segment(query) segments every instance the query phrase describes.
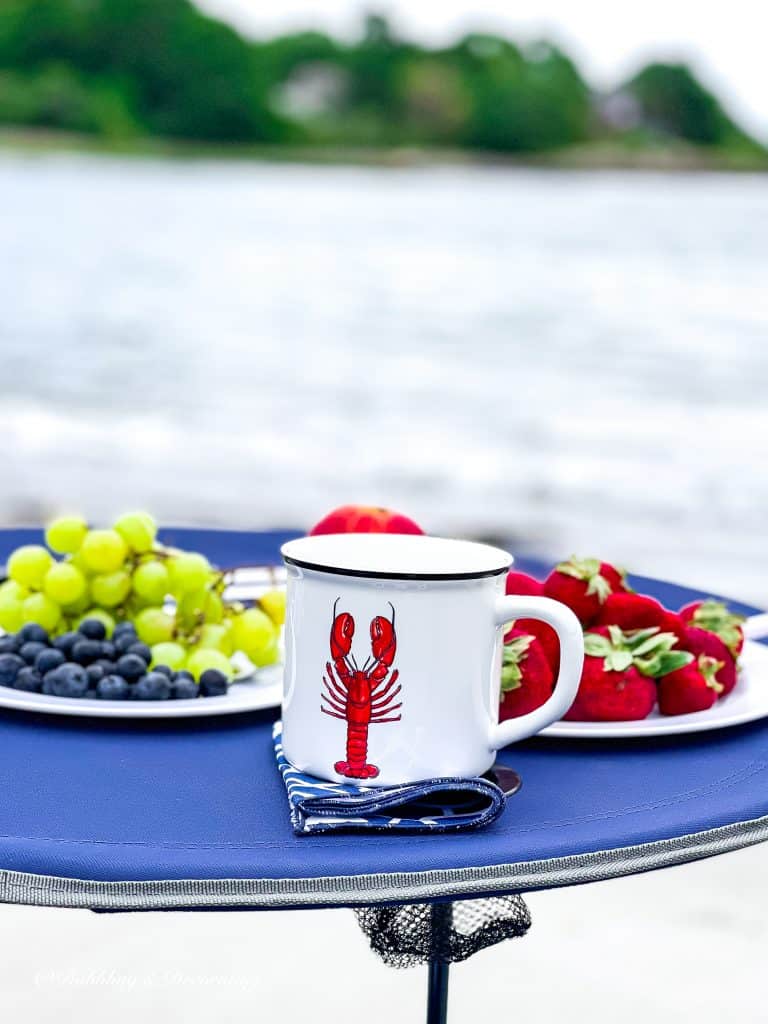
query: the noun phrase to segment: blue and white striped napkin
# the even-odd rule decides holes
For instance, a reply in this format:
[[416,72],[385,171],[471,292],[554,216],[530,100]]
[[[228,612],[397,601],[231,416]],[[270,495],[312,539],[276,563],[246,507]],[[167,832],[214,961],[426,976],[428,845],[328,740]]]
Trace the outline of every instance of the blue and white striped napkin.
[[296,770],[285,757],[282,746],[282,724],[279,720],[272,729],[276,762],[286,787],[291,822],[295,833],[301,835],[340,831],[446,832],[480,828],[490,823],[500,815],[506,804],[506,794],[493,782],[484,778],[438,778],[405,785],[388,787],[362,787],[325,781]]

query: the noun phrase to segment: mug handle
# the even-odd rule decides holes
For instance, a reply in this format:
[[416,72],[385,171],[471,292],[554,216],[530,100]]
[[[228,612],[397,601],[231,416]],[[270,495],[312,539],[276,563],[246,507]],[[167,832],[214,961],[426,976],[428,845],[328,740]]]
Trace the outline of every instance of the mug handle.
[[583,631],[579,620],[569,608],[560,602],[544,597],[508,595],[499,598],[496,603],[495,620],[497,627],[517,618],[534,618],[545,622],[554,628],[560,642],[560,668],[552,695],[543,705],[526,715],[500,722],[492,727],[490,742],[491,749],[495,750],[537,733],[562,717],[575,699],[581,676],[584,653]]

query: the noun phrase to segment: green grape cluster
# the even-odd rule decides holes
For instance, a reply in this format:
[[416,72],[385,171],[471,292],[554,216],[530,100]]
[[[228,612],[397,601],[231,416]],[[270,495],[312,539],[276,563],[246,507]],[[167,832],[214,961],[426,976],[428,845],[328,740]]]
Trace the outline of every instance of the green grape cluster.
[[54,636],[76,628],[83,619],[99,618],[110,636],[117,621],[133,621],[139,639],[152,649],[153,664],[188,670],[197,678],[212,667],[233,678],[232,655],[240,650],[258,667],[275,663],[279,657],[279,632],[285,616],[285,593],[280,590],[269,591],[252,608],[223,600],[228,576],[212,566],[203,554],[167,547],[157,541],[157,525],[148,513],[140,512],[121,515],[110,528],[91,528],[82,518],[71,516],[58,518],[45,529],[45,545],[26,545],[14,550],[7,563],[8,580],[0,586],[0,628],[14,634],[26,623],[36,622]]

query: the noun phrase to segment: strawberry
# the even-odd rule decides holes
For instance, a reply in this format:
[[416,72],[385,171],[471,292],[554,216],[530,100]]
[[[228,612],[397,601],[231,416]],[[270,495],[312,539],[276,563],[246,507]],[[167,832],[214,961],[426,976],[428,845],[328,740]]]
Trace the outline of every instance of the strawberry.
[[585,634],[585,659],[583,672],[576,700],[564,717],[568,720],[593,721],[637,720],[647,717],[656,702],[656,687],[652,677],[673,671],[692,661],[693,654],[670,649],[678,642],[674,634],[660,632],[658,626],[626,632],[613,625],[597,627]]
[[[513,623],[514,627],[532,635],[540,642],[554,675],[559,672],[559,642],[556,633],[552,627],[540,620],[524,618],[517,620]],[[520,572],[510,571],[507,576],[506,585],[506,594],[529,596],[543,596],[543,583],[528,575]]]
[[659,682],[659,709],[663,715],[679,715],[705,710],[711,707],[723,692],[723,686],[717,679],[717,675],[723,663],[705,655],[700,655],[697,660],[663,676]]
[[580,559],[573,556],[569,560],[558,564],[544,582],[544,595],[565,604],[572,609],[584,626],[588,626],[597,616],[610,593],[626,589],[625,572],[594,558]]
[[538,619],[522,618],[513,622],[515,629],[523,631],[535,637],[541,646],[554,675],[558,675],[560,660],[560,647],[557,634],[553,628],[546,623]]
[[[515,628],[536,637],[543,649],[555,677],[560,670],[560,643],[554,630],[538,618],[519,618],[512,624]],[[523,572],[517,572],[509,571],[507,575],[507,593],[535,597],[542,597],[544,593],[544,584]]]
[[530,575],[523,573],[510,570],[506,579],[506,594],[526,596],[543,596],[543,584]]
[[742,624],[745,620],[744,616],[731,612],[724,603],[713,599],[698,601],[687,604],[680,609],[678,614],[685,624],[703,629],[718,635],[729,650],[733,658],[737,659],[743,648],[744,638]]
[[535,637],[518,629],[511,629],[504,638],[501,691],[499,721],[524,715],[545,703],[552,693],[554,684],[554,675],[541,646]]
[[656,704],[656,687],[653,680],[643,675],[631,665],[621,671],[605,670],[602,657],[586,657],[580,685],[576,700],[564,717],[568,720],[583,721],[619,721],[640,720],[646,718]]
[[677,648],[685,648],[685,625],[680,617],[678,613],[665,609],[665,616],[659,628],[664,632],[672,633],[677,637],[678,641]]
[[692,626],[686,628],[683,647],[698,657],[705,656],[717,663],[719,667],[715,674],[716,681],[722,688],[718,695],[725,696],[733,690],[737,680],[737,667],[736,662],[729,649],[723,641],[717,634],[704,629]]
[[633,593],[618,592],[608,595],[592,625],[618,625],[623,631],[628,631],[657,626],[662,632],[672,632],[677,638],[681,647],[685,630],[683,625],[675,613],[668,611],[655,599],[649,596]]

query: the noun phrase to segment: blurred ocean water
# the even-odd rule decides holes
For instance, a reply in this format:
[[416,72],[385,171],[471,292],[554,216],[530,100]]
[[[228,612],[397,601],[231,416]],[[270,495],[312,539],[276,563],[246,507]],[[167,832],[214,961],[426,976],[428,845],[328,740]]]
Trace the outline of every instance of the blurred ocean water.
[[331,505],[352,501],[397,505],[435,532],[502,538],[515,550],[560,557],[574,550],[613,558],[640,572],[660,574],[768,604],[768,190],[764,177],[557,172],[475,168],[367,169],[6,154],[0,158],[0,522],[35,522],[59,509],[79,508],[95,520],[134,506],[148,507],[165,521],[248,526],[307,525]]

